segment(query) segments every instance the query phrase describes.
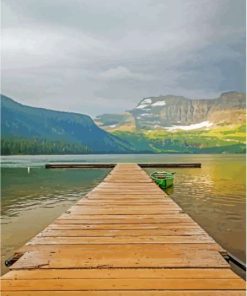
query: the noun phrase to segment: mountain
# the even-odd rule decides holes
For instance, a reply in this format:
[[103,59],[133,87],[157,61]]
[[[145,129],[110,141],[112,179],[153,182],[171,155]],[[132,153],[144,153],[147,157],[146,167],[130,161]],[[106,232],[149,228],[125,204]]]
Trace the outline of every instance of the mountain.
[[[226,93],[222,93],[219,98],[213,99],[190,99],[182,96],[166,95],[167,96],[151,97],[145,98],[138,103],[136,107],[125,114],[125,121],[120,115],[116,116],[113,124],[107,124],[109,116],[113,117],[113,115],[105,115],[97,117],[97,123],[103,128],[107,130],[125,130],[126,125],[132,123],[132,129],[142,129],[146,130],[161,129],[173,130],[180,129],[189,129],[206,128],[220,125],[224,125],[234,123],[241,123],[245,121],[245,115],[246,101],[245,94],[237,92],[228,92]],[[121,117],[121,121],[117,119]]]
[[[114,135],[129,143],[136,152],[163,153],[244,153],[246,149],[245,143],[246,137],[245,109],[246,105],[245,94],[237,92],[227,92],[214,99],[191,99],[180,96],[169,95],[156,97],[150,97],[142,99],[135,108],[121,116],[121,114],[116,115],[108,114],[97,117],[97,122],[100,126]],[[110,125],[108,120],[111,119]]]
[[[123,141],[117,137],[99,128],[89,116],[76,113],[54,111],[41,108],[36,108],[20,104],[6,96],[2,95],[1,98],[1,127],[2,143],[10,145],[25,145],[31,142],[33,143],[37,142],[37,145],[41,145],[41,143],[52,146],[56,145],[60,147],[61,152],[71,152],[71,154],[76,147],[76,153],[84,152],[107,153],[123,153],[129,151],[128,145]],[[67,147],[64,151],[62,146]]]
[[135,119],[132,115],[131,113],[127,112],[126,113],[120,114],[106,114],[100,115],[95,118],[95,123],[102,128],[108,131],[111,131],[116,129],[118,130],[133,131],[131,130],[135,129]]
[[245,95],[237,92],[228,92],[215,99],[194,100],[183,97],[173,96],[172,95],[146,98],[140,101],[134,109],[122,114],[105,114],[97,117],[96,121],[103,129],[97,126],[89,116],[76,113],[56,111],[22,105],[3,95],[1,97],[1,130],[2,134],[1,147],[2,154],[71,154],[94,153],[244,153],[246,149],[245,141],[246,137],[245,116]]

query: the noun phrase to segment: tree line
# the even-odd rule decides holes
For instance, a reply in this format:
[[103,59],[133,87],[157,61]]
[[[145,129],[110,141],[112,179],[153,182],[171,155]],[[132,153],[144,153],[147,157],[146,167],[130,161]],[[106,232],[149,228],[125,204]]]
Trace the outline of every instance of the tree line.
[[41,139],[35,138],[36,139],[13,138],[6,138],[1,140],[1,155],[23,155],[27,154],[31,155],[42,154],[85,154],[90,153],[90,149],[85,145],[78,143],[71,143],[60,141],[54,141],[45,139]]

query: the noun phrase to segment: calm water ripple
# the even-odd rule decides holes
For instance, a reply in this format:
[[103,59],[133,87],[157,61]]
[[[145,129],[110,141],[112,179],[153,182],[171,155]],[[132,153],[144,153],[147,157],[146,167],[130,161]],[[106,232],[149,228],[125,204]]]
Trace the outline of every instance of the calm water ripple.
[[[1,210],[2,232],[3,239],[2,244],[2,260],[11,255],[19,247],[29,240],[93,188],[106,176],[109,170],[103,169],[71,169],[45,170],[44,164],[50,162],[132,162],[201,162],[203,168],[168,169],[176,173],[174,187],[167,190],[168,194],[198,223],[218,242],[226,249],[244,261],[245,258],[245,155],[239,155],[80,155],[72,156],[16,156],[2,157],[2,206]],[[148,169],[147,173],[151,173],[154,169]],[[29,174],[27,167],[32,167]],[[5,267],[1,271],[6,272]]]

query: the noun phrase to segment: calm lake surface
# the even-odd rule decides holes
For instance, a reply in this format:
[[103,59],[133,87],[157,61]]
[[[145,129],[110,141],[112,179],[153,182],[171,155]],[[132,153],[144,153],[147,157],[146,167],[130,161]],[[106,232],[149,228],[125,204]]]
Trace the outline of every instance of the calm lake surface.
[[[12,255],[15,250],[23,245],[72,205],[76,201],[81,198],[104,178],[110,170],[106,169],[60,169],[48,170],[44,168],[44,164],[50,162],[164,162],[202,162],[202,168],[180,169],[166,169],[176,173],[174,187],[166,192],[198,223],[219,243],[227,250],[245,262],[245,243],[246,239],[245,210],[245,155],[164,155],[93,155],[41,156],[8,156],[2,157],[2,204],[1,208],[2,230],[2,261]],[[2,264],[2,273],[7,272],[6,268]],[[148,169],[147,173],[151,173],[155,169]],[[29,173],[27,167],[31,168]]]

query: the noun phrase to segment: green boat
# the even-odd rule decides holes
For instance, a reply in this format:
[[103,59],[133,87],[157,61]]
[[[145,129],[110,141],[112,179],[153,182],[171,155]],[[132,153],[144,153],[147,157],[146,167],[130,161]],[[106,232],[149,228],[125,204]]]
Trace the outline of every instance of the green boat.
[[151,177],[156,183],[158,185],[163,189],[165,189],[169,187],[173,186],[174,176],[175,173],[168,172],[164,171],[156,171],[151,174]]

